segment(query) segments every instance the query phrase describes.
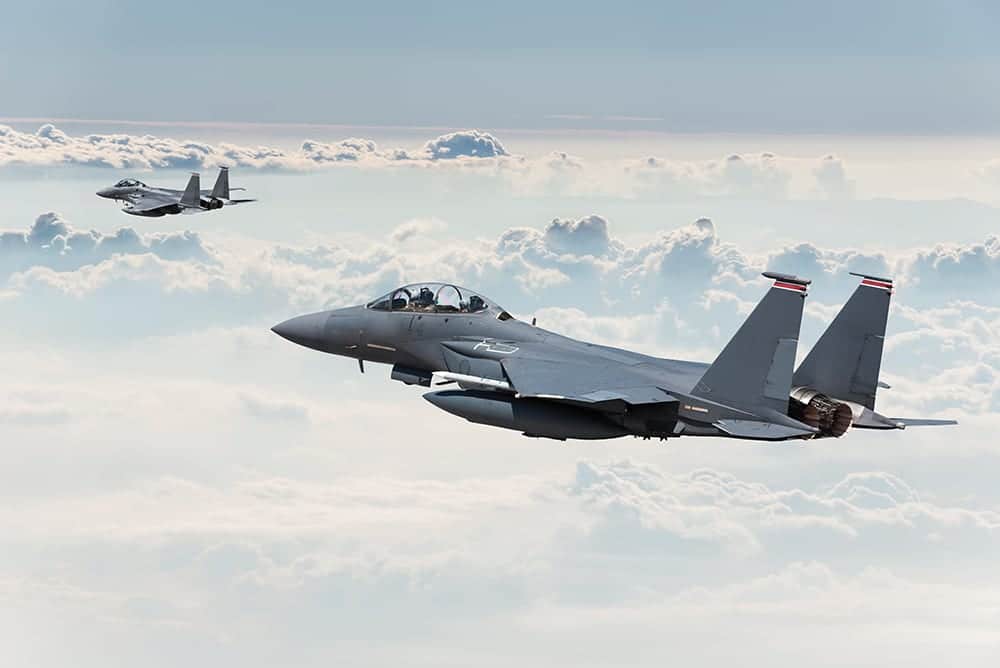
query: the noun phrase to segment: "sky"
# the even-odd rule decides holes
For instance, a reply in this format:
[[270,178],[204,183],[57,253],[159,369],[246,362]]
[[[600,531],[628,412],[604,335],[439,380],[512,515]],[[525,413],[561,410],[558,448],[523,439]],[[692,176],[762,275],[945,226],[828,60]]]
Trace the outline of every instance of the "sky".
[[7,7],[0,31],[0,53],[10,65],[0,75],[8,115],[157,120],[224,120],[536,128],[572,127],[640,128],[688,132],[711,131],[995,134],[999,126],[998,47],[992,33],[1000,11],[993,3],[972,1],[895,3],[851,1],[834,3],[769,2],[655,3],[507,2],[503,3],[425,2],[330,3],[307,0],[291,7],[277,3],[175,1],[168,6],[105,0],[83,3],[55,0],[42,10],[26,2]]
[[[0,34],[0,237],[0,624],[0,664],[35,666],[234,665],[483,666],[733,665],[992,666],[1000,654],[1000,445],[1000,243],[996,9],[988,3],[632,3],[448,3],[148,4],[58,2],[5,7]],[[361,375],[354,362],[294,346],[271,333],[271,325],[297,314],[363,302],[411,281],[444,280],[475,288],[519,317],[575,337],[661,356],[710,361],[766,291],[765,268],[811,278],[799,347],[801,359],[857,285],[850,270],[893,276],[895,282],[877,410],[891,416],[954,418],[959,426],[766,445],[726,440],[555,442],[473,424],[441,412],[374,363]],[[93,193],[127,176],[178,189],[193,170],[209,181],[221,164],[259,202],[196,216],[133,218]]]

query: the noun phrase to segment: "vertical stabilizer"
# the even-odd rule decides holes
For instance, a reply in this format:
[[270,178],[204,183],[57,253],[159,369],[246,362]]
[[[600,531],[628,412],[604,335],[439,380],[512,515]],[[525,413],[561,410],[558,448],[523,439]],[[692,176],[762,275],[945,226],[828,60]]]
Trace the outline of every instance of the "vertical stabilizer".
[[200,190],[200,177],[198,173],[192,173],[190,179],[182,196],[180,203],[187,207],[196,207],[200,208],[201,197]]
[[212,198],[230,200],[230,191],[227,167],[220,167],[219,173],[211,194]]
[[762,275],[775,280],[771,288],[705,373],[693,391],[694,395],[736,407],[747,408],[770,408],[783,414],[787,414],[798,339],[807,287],[810,281],[788,275],[766,272]]
[[874,407],[890,301],[893,285],[891,279],[853,273],[863,280],[795,372],[793,382],[795,386],[808,387],[835,398],[860,404],[870,409]]

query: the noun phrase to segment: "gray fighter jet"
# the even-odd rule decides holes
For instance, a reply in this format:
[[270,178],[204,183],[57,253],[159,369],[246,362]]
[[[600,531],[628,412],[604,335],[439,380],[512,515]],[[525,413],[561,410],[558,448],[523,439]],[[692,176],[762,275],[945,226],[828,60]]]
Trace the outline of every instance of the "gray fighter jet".
[[212,190],[200,190],[200,174],[193,172],[184,191],[149,186],[135,179],[124,179],[112,186],[99,190],[96,194],[101,197],[125,202],[124,212],[133,215],[149,217],[160,217],[168,214],[193,213],[219,209],[226,205],[231,205],[256,201],[252,199],[232,199],[231,192],[245,190],[241,188],[229,188],[228,168],[222,167]]
[[454,388],[429,392],[423,396],[435,406],[476,423],[517,430],[528,436],[561,439],[601,439],[630,435],[642,437],[714,436],[766,441],[839,437],[851,428],[901,429],[909,425],[950,424],[954,421],[888,418],[873,411],[880,365],[892,282],[864,275],[857,290],[796,371],[794,364],[808,279],[767,272],[773,282],[767,293],[712,364],[660,358],[575,340],[517,320],[497,304],[475,292],[449,284],[423,283],[399,288],[367,304],[299,316],[276,325],[272,331],[293,342],[320,351],[357,359],[363,372],[365,361],[392,364],[391,379],[424,387],[453,383]]

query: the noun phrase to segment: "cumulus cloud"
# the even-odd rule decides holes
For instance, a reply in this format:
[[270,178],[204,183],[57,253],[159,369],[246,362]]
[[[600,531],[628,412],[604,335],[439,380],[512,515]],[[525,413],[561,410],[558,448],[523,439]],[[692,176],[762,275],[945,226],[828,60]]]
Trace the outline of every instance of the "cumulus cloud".
[[77,230],[56,212],[40,214],[27,231],[0,231],[0,279],[13,273],[38,266],[62,272],[75,270],[87,265],[97,264],[116,255],[130,255],[151,254],[166,260],[205,262],[214,262],[213,253],[204,246],[197,233],[189,231],[140,235],[131,227],[122,227],[110,235],[91,230],[87,232]]
[[606,256],[613,251],[612,240],[608,232],[608,221],[600,216],[593,215],[577,220],[569,220],[555,219],[545,228],[543,240],[545,245],[557,253],[562,252],[574,255],[583,255]]
[[920,287],[922,292],[929,294],[955,293],[959,295],[962,291],[977,292],[985,285],[995,285],[1000,274],[1000,237],[990,236],[982,243],[960,245],[956,244],[941,244],[931,249],[921,250],[912,258],[908,276],[912,283]]
[[[212,323],[218,318],[279,317],[283,312],[341,306],[365,301],[400,284],[434,277],[478,288],[514,312],[531,313],[550,307],[578,309],[592,317],[628,318],[657,312],[673,314],[656,322],[668,329],[656,331],[662,345],[712,347],[722,344],[759,297],[766,282],[758,275],[764,268],[793,273],[813,279],[810,311],[817,326],[837,308],[828,295],[846,293],[848,270],[894,276],[900,288],[894,300],[899,305],[940,308],[952,301],[976,297],[983,306],[1000,305],[990,286],[997,271],[997,245],[992,237],[982,244],[922,249],[891,255],[854,249],[831,249],[803,243],[790,245],[764,256],[751,255],[724,241],[712,221],[704,219],[662,233],[643,243],[626,244],[614,237],[612,223],[600,216],[553,220],[541,228],[519,227],[504,231],[492,242],[443,241],[416,249],[406,242],[444,229],[442,220],[405,221],[392,232],[389,244],[297,246],[259,245],[253,253],[240,255],[207,246],[192,232],[139,235],[129,227],[110,234],[78,231],[57,214],[42,214],[29,229],[0,235],[0,274],[7,277],[3,295],[8,308],[29,307],[31,297],[52,299],[121,290],[146,300],[162,293],[188,315],[181,320],[186,326],[196,317]],[[990,319],[978,321],[986,332],[994,325]],[[187,298],[197,299],[197,308],[182,306]],[[222,309],[210,306],[211,299],[223,299]]]
[[141,169],[173,168],[190,170],[223,166],[263,169],[309,169],[325,165],[348,164],[430,163],[441,160],[459,161],[510,156],[498,139],[486,132],[471,130],[449,133],[427,142],[421,150],[382,149],[371,139],[351,138],[332,143],[310,140],[304,141],[296,152],[265,146],[249,147],[223,143],[217,144],[188,140],[178,140],[149,135],[107,134],[73,136],[47,123],[34,133],[22,132],[0,125],[0,165],[79,165],[99,167]]
[[487,133],[475,130],[449,133],[427,142],[424,147],[424,153],[430,160],[449,159],[455,159],[464,157],[483,158],[496,158],[510,155],[497,138]]

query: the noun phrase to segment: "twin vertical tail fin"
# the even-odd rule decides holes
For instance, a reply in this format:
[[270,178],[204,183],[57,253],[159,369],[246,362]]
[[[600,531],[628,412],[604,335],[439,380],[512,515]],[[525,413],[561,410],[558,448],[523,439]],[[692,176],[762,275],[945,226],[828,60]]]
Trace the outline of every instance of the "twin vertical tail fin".
[[200,176],[198,173],[192,173],[189,181],[181,198],[180,202],[183,206],[190,207],[201,207]]
[[787,415],[795,358],[807,287],[810,281],[789,275],[765,272],[764,276],[774,280],[771,288],[705,373],[693,391],[693,395],[739,408],[766,408]]
[[220,167],[220,171],[212,191],[211,196],[212,198],[230,200],[230,191],[228,173],[228,167]]
[[877,388],[890,301],[893,285],[891,279],[852,273],[861,278],[860,284],[795,372],[792,384],[797,387],[807,387],[844,401],[850,401],[873,410]]

